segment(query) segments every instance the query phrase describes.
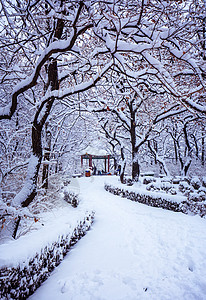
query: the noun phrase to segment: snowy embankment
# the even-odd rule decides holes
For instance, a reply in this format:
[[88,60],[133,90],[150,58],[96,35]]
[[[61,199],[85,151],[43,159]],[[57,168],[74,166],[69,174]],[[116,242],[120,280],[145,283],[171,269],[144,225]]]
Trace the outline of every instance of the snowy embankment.
[[[47,281],[31,296],[30,300],[112,300],[142,300],[146,299],[161,300],[202,300],[206,299],[206,220],[197,216],[191,216],[158,208],[151,207],[110,194],[104,190],[104,177],[78,178],[82,199],[96,211],[95,216],[95,221],[91,229],[68,254],[64,260],[55,270]],[[114,185],[116,179],[112,177],[107,177],[107,181]]]
[[63,258],[72,246],[83,236],[90,227],[93,220],[93,212],[88,212],[85,206],[83,205],[75,209],[68,205],[57,209],[49,213],[44,213],[38,224],[38,229],[27,234],[14,241],[10,241],[4,244],[0,245],[0,298],[22,299],[26,298],[38,288],[41,283],[48,277],[51,272],[63,259]]

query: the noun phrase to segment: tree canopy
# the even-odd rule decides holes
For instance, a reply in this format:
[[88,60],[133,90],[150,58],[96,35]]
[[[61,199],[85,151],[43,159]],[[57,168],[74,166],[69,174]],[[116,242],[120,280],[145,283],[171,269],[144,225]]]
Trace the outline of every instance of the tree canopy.
[[[84,0],[36,0],[32,1],[22,0],[0,0],[0,70],[1,78],[0,87],[1,101],[0,106],[2,162],[2,179],[14,169],[28,166],[27,176],[23,187],[11,201],[13,206],[26,207],[32,202],[37,192],[37,183],[39,171],[43,160],[48,162],[52,157],[44,154],[42,148],[46,148],[50,154],[55,149],[59,149],[59,157],[67,150],[63,143],[72,144],[65,132],[74,127],[78,120],[80,128],[90,119],[99,121],[99,125],[111,142],[121,148],[122,161],[126,160],[124,152],[129,140],[132,156],[132,176],[138,180],[139,172],[138,156],[140,147],[147,142],[151,153],[157,159],[157,152],[152,145],[160,136],[161,131],[172,138],[175,146],[176,156],[180,158],[180,139],[169,128],[166,120],[179,116],[186,146],[191,159],[192,144],[203,143],[204,134],[196,140],[194,134],[190,141],[188,133],[189,123],[194,122],[203,131],[206,108],[205,102],[206,54],[206,5],[205,1],[189,0],[185,1],[139,0]],[[44,167],[44,182],[48,170]],[[28,153],[32,154],[28,162]],[[18,132],[14,137],[13,130]],[[78,134],[73,140],[78,140]],[[23,139],[25,144],[21,145]]]

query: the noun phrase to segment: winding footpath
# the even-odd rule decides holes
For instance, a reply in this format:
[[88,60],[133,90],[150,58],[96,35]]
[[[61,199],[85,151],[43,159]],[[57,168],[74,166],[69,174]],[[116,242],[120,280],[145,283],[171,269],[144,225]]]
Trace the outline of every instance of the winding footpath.
[[96,211],[94,223],[91,230],[80,240],[68,254],[60,265],[54,271],[50,277],[29,299],[34,300],[141,300],[147,299],[162,300],[206,300],[206,220],[196,216],[190,216],[157,208],[153,208],[112,195],[104,190],[104,177],[78,178],[75,185],[79,185],[82,200]]

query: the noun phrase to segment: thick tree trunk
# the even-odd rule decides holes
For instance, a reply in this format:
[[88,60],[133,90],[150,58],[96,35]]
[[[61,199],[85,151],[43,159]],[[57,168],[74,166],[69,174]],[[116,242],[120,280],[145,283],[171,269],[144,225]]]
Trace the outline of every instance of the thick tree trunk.
[[188,154],[187,154],[188,156],[184,165],[184,171],[186,177],[187,173],[192,161],[192,150],[188,136],[187,129],[187,125],[188,123],[186,122],[183,128],[183,129],[185,140],[186,145]]
[[48,128],[48,123],[46,123],[45,126],[46,144],[46,146],[44,150],[44,156],[43,160],[44,160],[43,166],[42,177],[42,187],[46,189],[46,190],[48,189],[48,185],[49,169],[50,154],[51,150],[51,133]]
[[133,181],[137,181],[139,180],[140,170],[138,159],[138,152],[134,151],[136,150],[135,148],[132,152],[132,179]]
[[[158,148],[157,143],[154,139],[153,144],[155,153],[157,154]],[[155,163],[156,165],[158,161],[157,160],[157,156],[156,154],[154,158],[155,159]]]
[[[41,138],[42,134],[42,130],[49,115],[52,108],[54,101],[53,96],[48,102],[43,102],[36,113],[33,123],[32,130],[32,154],[28,168],[27,174],[27,178],[23,188],[17,195],[14,199],[13,203],[18,206],[27,207],[33,200],[36,195],[38,174],[42,159],[42,142]],[[58,75],[58,69],[56,60],[52,60],[49,65],[48,70],[48,86],[53,90],[58,90],[59,86]],[[64,24],[62,20],[58,20],[57,26],[54,37],[60,38],[62,34]],[[20,223],[21,218],[19,217],[17,221],[16,221],[14,225],[13,238],[16,238],[17,231]]]
[[188,158],[183,167],[182,174],[184,176],[186,176],[192,161],[192,159],[190,158]]
[[120,176],[120,181],[121,183],[125,183],[124,178],[124,176],[126,164],[125,159],[122,163],[121,167]]
[[26,207],[31,203],[34,198],[36,194],[37,179],[38,173],[41,163],[42,157],[41,136],[41,127],[36,124],[36,126],[35,127],[33,123],[32,130],[32,155],[31,155],[28,167],[26,180],[24,185],[20,192],[17,194],[13,201],[13,205],[16,206]]
[[185,140],[186,147],[185,148],[185,153],[186,159],[184,163],[182,157],[181,159],[180,150],[179,153],[179,157],[181,165],[181,174],[182,176],[186,176],[192,161],[192,147],[191,149],[189,138],[188,139],[187,126],[188,122],[186,122],[183,128],[183,129]]
[[205,156],[205,139],[203,135],[201,141],[202,143],[201,160],[202,165],[204,166]]
[[[30,192],[27,196],[25,200],[21,203],[22,207],[26,207],[31,203],[34,198],[36,194],[37,183],[37,179],[42,159],[42,130],[49,115],[52,108],[52,106],[54,102],[54,98],[53,97],[47,102],[42,104],[39,108],[36,114],[33,122],[32,131],[32,147],[33,157],[37,158],[36,159],[36,162],[32,162],[31,161],[33,170],[30,173],[31,178],[29,178],[29,179],[32,184],[30,188]],[[51,90],[55,90],[59,89],[57,61],[52,61],[49,66],[48,69],[48,86],[50,86]],[[43,110],[43,112],[44,112],[40,119],[40,114],[41,114]]]
[[123,183],[124,183],[124,171],[125,173],[126,162],[124,152],[124,147],[121,147],[121,158],[122,160],[120,174],[120,182]]
[[178,161],[178,155],[177,144],[175,140],[174,141],[174,146],[175,156],[175,160],[177,164]]
[[37,181],[39,170],[41,163],[43,154],[42,153],[42,130],[44,125],[51,110],[54,100],[53,98],[48,101],[45,106],[46,106],[43,117],[42,117],[40,123],[38,120],[39,115],[43,109],[45,105],[42,105],[36,114],[35,117],[32,128],[32,153],[33,151],[30,161],[30,167],[28,168],[28,172],[27,179],[25,185],[29,185],[29,192],[26,196],[24,201],[20,202],[22,207],[27,207],[33,200],[36,195],[37,183]]
[[[35,116],[32,128],[32,154],[30,158],[27,174],[26,180],[24,185],[20,192],[17,194],[13,201],[13,205],[17,207],[19,206],[23,207],[27,207],[33,200],[36,195],[37,191],[37,182],[38,174],[42,159],[42,148],[41,137],[42,129],[51,110],[54,99],[50,99],[50,101],[46,103],[46,106],[44,114],[40,122],[38,120],[39,115],[44,107],[44,104],[39,108]],[[15,220],[14,227],[12,237],[16,238],[17,231],[20,223],[21,218],[20,215],[16,221]]]
[[44,159],[42,174],[42,189],[43,187],[46,191],[48,189],[48,185],[49,173],[49,168],[50,152],[50,148],[45,148],[44,158],[43,161]]
[[132,110],[132,106],[130,109],[131,117],[131,125],[130,134],[131,138],[132,152],[132,180],[134,181],[138,181],[139,179],[140,172],[140,168],[138,160],[138,152],[139,148],[136,145],[136,126],[135,111]]

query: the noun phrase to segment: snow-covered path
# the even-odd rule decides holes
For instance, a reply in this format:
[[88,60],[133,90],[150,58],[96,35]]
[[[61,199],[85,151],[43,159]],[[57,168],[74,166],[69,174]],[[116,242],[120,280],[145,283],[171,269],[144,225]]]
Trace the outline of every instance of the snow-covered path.
[[91,229],[68,254],[60,266],[55,269],[51,276],[29,299],[34,300],[61,300],[65,299],[70,300],[135,300],[142,299],[168,300],[176,299],[193,300],[206,299],[206,220],[196,216],[189,216],[143,205],[113,195],[105,191],[103,187],[104,183],[103,177],[91,177],[78,179],[82,196],[96,212],[95,221]]

